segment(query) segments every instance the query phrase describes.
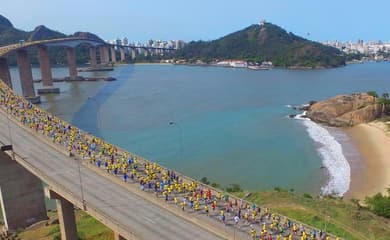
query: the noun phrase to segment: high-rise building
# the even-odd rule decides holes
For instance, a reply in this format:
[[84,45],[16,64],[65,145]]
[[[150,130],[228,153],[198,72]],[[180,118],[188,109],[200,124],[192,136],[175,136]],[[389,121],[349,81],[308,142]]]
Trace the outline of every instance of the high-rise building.
[[179,49],[184,47],[185,46],[185,42],[182,40],[176,40],[175,43],[175,49]]
[[123,40],[123,45],[127,45],[125,46],[129,45],[129,42],[127,37],[126,36]]

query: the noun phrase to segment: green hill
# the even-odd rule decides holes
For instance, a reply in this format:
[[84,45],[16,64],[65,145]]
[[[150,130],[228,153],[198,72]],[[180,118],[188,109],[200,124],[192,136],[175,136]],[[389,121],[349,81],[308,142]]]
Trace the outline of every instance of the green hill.
[[263,61],[272,61],[275,66],[286,67],[336,67],[345,65],[345,58],[340,51],[335,48],[326,46],[319,43],[308,40],[288,32],[276,25],[270,23],[266,23],[262,25],[252,25],[244,29],[212,41],[195,41],[191,42],[185,47],[177,52],[175,57],[190,60],[199,59],[208,62],[216,60],[231,59],[238,59],[261,63]]
[[24,40],[28,38],[29,33],[15,28],[9,20],[1,15],[0,16],[0,46],[2,46],[12,44],[18,42],[18,41],[23,39]]

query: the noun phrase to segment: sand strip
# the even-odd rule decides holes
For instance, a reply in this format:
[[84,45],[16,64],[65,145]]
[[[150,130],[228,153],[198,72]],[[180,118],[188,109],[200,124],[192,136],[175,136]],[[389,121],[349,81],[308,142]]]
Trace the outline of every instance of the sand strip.
[[361,170],[357,170],[352,167],[351,178],[351,183],[350,190],[345,195],[346,198],[352,198],[363,199],[367,196],[371,196],[380,192],[385,193],[388,191],[385,189],[390,187],[390,139],[381,123],[371,123],[367,124],[361,124],[345,130],[351,138],[358,148],[364,162],[365,167]]

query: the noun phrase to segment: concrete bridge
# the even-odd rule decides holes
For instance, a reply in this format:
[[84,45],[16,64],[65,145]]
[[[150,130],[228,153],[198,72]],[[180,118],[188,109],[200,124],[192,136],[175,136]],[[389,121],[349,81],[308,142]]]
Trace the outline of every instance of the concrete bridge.
[[[143,47],[109,44],[105,42],[94,39],[75,37],[73,38],[66,38],[26,42],[22,42],[0,48],[0,78],[12,88],[11,77],[6,56],[15,52],[20,76],[23,97],[34,103],[40,103],[40,97],[35,92],[31,67],[27,49],[36,47],[38,51],[38,58],[41,72],[43,89],[38,89],[38,94],[51,93],[59,93],[59,88],[53,87],[53,80],[48,52],[48,48],[53,46],[65,48],[67,53],[67,60],[69,71],[69,76],[72,81],[78,79],[78,74],[76,62],[76,47],[81,44],[85,44],[89,46],[90,64],[92,68],[98,67],[98,63],[103,66],[109,63],[115,63],[118,61],[117,56],[117,50],[120,54],[120,61],[124,62],[128,53],[133,60],[137,55],[136,49],[143,49],[145,56],[162,53],[175,50],[176,49],[163,48]],[[97,58],[97,49],[99,52],[99,62]]]
[[[74,208],[82,209],[114,231],[116,239],[249,239],[251,231],[256,231],[255,236],[258,240],[260,232],[267,228],[274,240],[282,228],[284,235],[291,233],[292,225],[287,225],[287,217],[272,213],[268,210],[225,193],[178,173],[172,176],[172,171],[96,138],[40,109],[26,100],[34,96],[25,93],[35,93],[32,88],[31,66],[28,62],[26,48],[37,46],[40,52],[41,71],[51,77],[47,54],[47,46],[67,46],[69,71],[76,75],[74,47],[82,43],[90,44],[90,49],[103,49],[100,56],[107,57],[104,49],[109,49],[105,43],[87,39],[72,38],[34,42],[13,45],[0,49],[0,58],[2,63],[0,71],[0,93],[0,199],[6,231],[13,231],[47,219],[41,180],[49,186],[45,190],[46,197],[56,200],[62,239],[67,240],[78,239],[74,212]],[[23,97],[19,97],[12,91],[9,70],[4,56],[14,51],[17,55],[23,87]],[[240,211],[250,213],[257,212],[252,219],[242,220],[236,224],[233,217]],[[308,234],[314,228],[291,220],[294,226],[302,226]],[[112,166],[126,163],[126,158],[130,162],[125,168]],[[93,149],[91,143],[99,143],[100,149]],[[157,188],[157,183],[166,184],[162,189]],[[108,165],[104,167],[100,164],[103,158]],[[300,235],[292,235],[292,239],[301,239]],[[280,223],[280,228],[273,227],[276,221]],[[116,151],[107,155],[108,149]],[[215,210],[210,209],[215,200]],[[97,153],[103,149],[103,156]],[[92,152],[91,156],[84,155],[88,152]],[[224,223],[219,218],[225,216]],[[211,195],[202,197],[207,192]],[[210,207],[207,215],[206,206]],[[86,146],[89,150],[83,151]]]

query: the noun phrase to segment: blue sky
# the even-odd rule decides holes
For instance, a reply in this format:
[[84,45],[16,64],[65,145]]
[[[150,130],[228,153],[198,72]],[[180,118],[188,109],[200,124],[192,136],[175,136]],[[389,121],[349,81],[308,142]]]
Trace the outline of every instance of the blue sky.
[[211,40],[258,22],[261,18],[281,26],[287,30],[316,41],[331,40],[355,40],[359,38],[365,40],[390,40],[390,32],[388,28],[390,21],[389,13],[390,5],[390,0],[372,0],[368,1],[358,0],[267,0],[197,0],[191,1],[181,0],[112,0],[108,1],[98,0],[1,0],[1,5],[0,13],[11,20],[16,27],[25,30],[32,30],[35,26],[43,24],[53,29],[69,34],[79,30],[93,32],[105,39],[111,39],[128,37],[130,41],[144,41],[151,38],[156,39]]

